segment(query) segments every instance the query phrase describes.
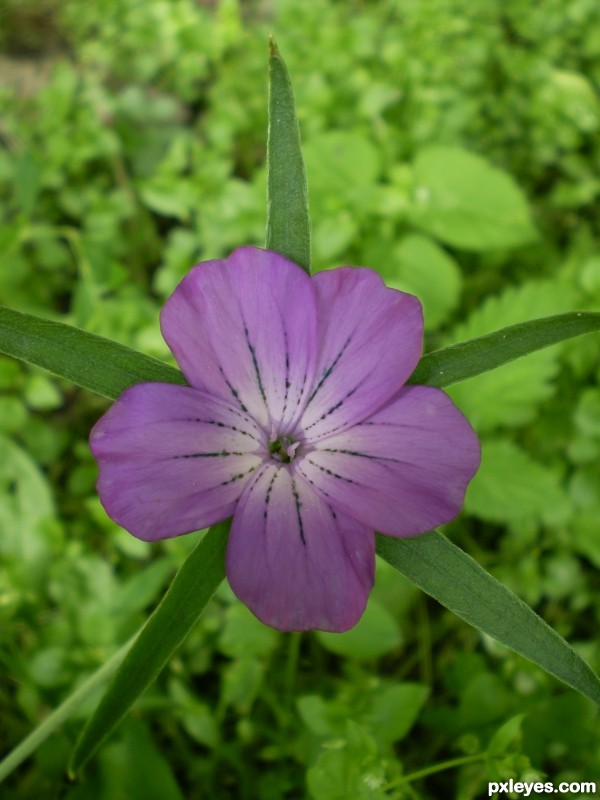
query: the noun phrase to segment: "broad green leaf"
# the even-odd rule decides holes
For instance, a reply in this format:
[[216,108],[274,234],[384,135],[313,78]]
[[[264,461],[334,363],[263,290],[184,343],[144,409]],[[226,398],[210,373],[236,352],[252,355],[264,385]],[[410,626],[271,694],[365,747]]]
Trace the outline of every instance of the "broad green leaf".
[[537,237],[524,194],[510,176],[480,156],[457,147],[435,145],[424,148],[418,154],[414,163],[414,184],[410,214],[412,222],[426,232],[453,246],[469,250],[482,251],[513,247],[531,242]]
[[225,522],[212,527],[184,563],[163,599],[143,628],[96,710],[84,729],[73,754],[70,770],[73,774],[78,772],[122,719],[137,699],[154,680],[192,628],[225,575],[224,559],[229,523]]
[[185,385],[186,381],[178,370],[160,361],[112,341],[67,325],[0,306],[0,351],[29,363],[34,364],[107,398],[114,399],[128,387],[143,381],[158,381]]
[[[534,417],[539,404],[550,397],[555,391],[554,378],[559,369],[560,347],[552,347],[537,352],[524,359],[501,367],[471,381],[466,381],[451,390],[450,395],[479,433],[488,432],[500,426],[517,427],[529,423]],[[550,315],[569,310],[576,305],[577,297],[571,286],[555,281],[533,281],[520,286],[510,288],[498,295],[489,298],[452,332],[451,341],[456,342],[487,334],[510,325],[524,322],[534,317]]]
[[483,440],[482,445],[482,464],[469,487],[465,502],[465,511],[487,521],[498,523],[519,523],[542,520],[550,525],[564,524],[569,514],[569,502],[558,476],[547,467],[537,462],[515,444],[506,440]]
[[392,255],[393,270],[385,271],[385,281],[388,286],[414,294],[419,298],[423,306],[425,330],[433,330],[440,326],[455,308],[458,302],[461,288],[461,275],[458,265],[445,251],[429,238],[418,234],[409,234],[402,239],[394,249]]
[[433,351],[422,358],[409,380],[409,384],[421,384],[443,388],[495,369],[502,365],[540,349],[583,334],[600,330],[600,312],[573,312],[534,320],[504,328],[493,333]]
[[596,703],[600,705],[600,679],[561,636],[550,627],[526,604],[489,574],[467,554],[436,530],[415,538],[399,539],[377,535],[377,553],[439,602],[465,621],[531,661]]
[[290,78],[284,62],[272,38],[270,44],[269,74],[270,78],[268,139],[267,146],[267,191],[268,199],[267,222],[267,248],[280,253],[310,273],[310,221],[308,207],[307,183],[301,147],[300,134]]

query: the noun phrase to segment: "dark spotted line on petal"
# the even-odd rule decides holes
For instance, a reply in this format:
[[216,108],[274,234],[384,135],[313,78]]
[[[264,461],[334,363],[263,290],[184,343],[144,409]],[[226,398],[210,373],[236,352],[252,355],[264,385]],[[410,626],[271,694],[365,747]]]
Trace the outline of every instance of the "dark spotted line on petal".
[[306,406],[307,408],[333,372],[342,356],[352,340],[354,334],[351,334],[347,339],[339,352],[329,367],[325,369],[317,385],[308,399]]

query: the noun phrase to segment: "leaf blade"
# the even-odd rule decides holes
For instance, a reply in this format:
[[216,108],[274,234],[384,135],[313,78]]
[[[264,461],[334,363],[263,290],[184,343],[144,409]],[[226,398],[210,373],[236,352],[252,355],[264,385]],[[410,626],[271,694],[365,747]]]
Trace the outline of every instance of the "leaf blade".
[[418,537],[399,539],[377,534],[377,553],[423,590],[466,622],[491,636],[596,703],[600,705],[600,679],[588,665],[575,652],[570,645],[526,604],[489,574],[466,553],[436,530]]
[[520,357],[565,340],[600,330],[600,312],[570,312],[512,325],[495,332],[437,350],[423,356],[407,383],[426,385],[442,388],[486,372]]
[[[69,769],[70,773],[75,775],[120,722],[136,700],[151,684],[190,631],[225,575],[225,552],[229,529],[229,520],[212,527],[188,557],[178,572],[163,599],[145,624],[101,700],[99,706],[87,723],[75,747]],[[200,583],[198,579],[199,574],[204,580]]]
[[185,385],[186,381],[180,371],[163,362],[108,339],[68,325],[0,306],[0,352],[41,367],[74,383],[110,399],[114,399],[129,386],[142,381],[158,381]]
[[310,273],[310,225],[307,183],[298,124],[290,75],[272,37],[270,43],[269,76],[269,116],[267,150],[267,249],[280,253]]
[[[114,399],[126,388],[141,381],[159,381],[186,385],[185,379],[179,370],[151,357],[108,339],[65,324],[0,306],[0,352],[43,368],[80,386],[110,399]],[[600,330],[600,312],[571,312],[513,325],[496,332],[431,352],[422,358],[408,382],[442,388],[475,376],[534,351],[580,335]]]

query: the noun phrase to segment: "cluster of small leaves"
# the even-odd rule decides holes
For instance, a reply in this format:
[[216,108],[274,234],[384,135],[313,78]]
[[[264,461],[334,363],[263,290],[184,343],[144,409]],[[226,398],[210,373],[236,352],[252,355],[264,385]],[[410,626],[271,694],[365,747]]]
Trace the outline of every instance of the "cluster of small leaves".
[[[287,0],[273,4],[183,0],[5,1],[0,23],[0,303],[77,325],[166,359],[156,320],[161,302],[195,261],[226,253],[239,244],[265,243],[266,32],[275,30],[293,78],[309,179],[315,269],[356,262],[377,268],[390,285],[419,294],[425,307],[429,348],[456,342],[528,319],[569,310],[598,309],[600,301],[600,233],[597,214],[600,57],[600,7],[592,0],[474,4],[464,0],[363,3]],[[334,798],[479,797],[487,780],[592,779],[600,772],[596,713],[588,702],[566,691],[532,665],[461,625],[381,561],[377,586],[364,618],[349,634],[287,637],[265,629],[222,587],[179,653],[76,786],[59,790],[69,800],[104,798]],[[135,541],[107,519],[94,493],[95,471],[85,438],[105,402],[33,368],[2,358],[0,362],[0,673],[0,751],[7,751],[138,628],[194,542],[188,537],[152,546]],[[456,386],[451,392],[483,438],[483,465],[467,497],[467,517],[448,531],[500,579],[536,608],[594,664],[600,595],[592,571],[600,566],[600,344],[592,338],[556,346]],[[47,742],[4,790],[8,799],[57,794],[78,728],[98,698],[90,698],[75,721]],[[443,766],[456,758],[465,761],[451,771]]]

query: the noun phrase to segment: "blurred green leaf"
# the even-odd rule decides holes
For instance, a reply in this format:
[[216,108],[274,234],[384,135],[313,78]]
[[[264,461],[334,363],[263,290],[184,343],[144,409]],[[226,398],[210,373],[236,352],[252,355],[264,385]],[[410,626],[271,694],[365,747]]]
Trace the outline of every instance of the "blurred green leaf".
[[347,800],[351,798],[358,800],[384,800],[388,795],[383,789],[384,780],[383,769],[378,760],[376,744],[373,739],[364,728],[349,720],[346,727],[346,735],[343,740],[330,742],[329,747],[325,747],[316,764],[307,773],[308,788],[314,800]]
[[36,202],[40,186],[41,171],[40,166],[37,162],[36,157],[32,151],[27,150],[20,154],[17,159],[15,167],[15,181],[17,192],[17,199],[19,210],[26,218],[30,217],[34,209]]
[[113,800],[132,800],[132,798],[144,798],[144,800],[183,800],[184,796],[178,786],[168,761],[152,741],[145,726],[140,721],[130,720],[124,731],[121,740],[110,744],[103,752],[100,761],[105,797],[109,797]]
[[63,397],[55,382],[45,375],[39,374],[32,374],[26,381],[24,394],[26,402],[32,409],[46,411],[53,410],[59,408],[63,403]]
[[417,295],[423,305],[425,329],[430,330],[437,328],[443,323],[456,307],[459,299],[462,280],[458,265],[444,250],[427,237],[416,234],[411,234],[404,237],[393,250],[392,258],[396,269],[385,271],[386,284],[391,287]]
[[430,687],[417,683],[406,682],[397,685],[387,687],[377,693],[371,709],[365,719],[377,740],[392,744],[405,738],[415,723],[430,693]]
[[496,523],[521,523],[533,520],[556,526],[564,525],[570,514],[569,501],[558,476],[546,466],[538,463],[517,445],[507,440],[483,440],[481,466],[470,484],[465,501],[465,511],[484,520]]
[[[552,347],[533,353],[525,359],[508,364],[450,390],[449,394],[480,434],[501,427],[521,427],[532,420],[540,403],[552,396],[555,390],[554,378],[559,368],[560,347]],[[462,341],[493,332],[537,317],[551,315],[576,307],[577,295],[570,286],[558,281],[532,281],[517,287],[510,287],[499,295],[489,298],[452,332],[452,341]]]
[[276,631],[264,625],[244,606],[240,603],[233,603],[227,610],[225,624],[219,640],[219,649],[225,654],[233,658],[252,657],[266,657],[276,646],[279,637]]
[[414,163],[414,186],[410,216],[415,225],[448,244],[469,250],[482,251],[513,247],[531,242],[537,238],[525,196],[511,177],[480,156],[456,147],[434,145],[420,150]]
[[46,477],[27,453],[8,437],[0,435],[0,450],[2,454],[0,461],[0,488],[5,490],[3,501],[0,505],[0,529],[2,533],[0,540],[0,552],[4,563],[14,562],[17,569],[32,578],[31,569],[38,570],[44,566],[51,550],[47,539],[45,524],[54,517],[55,510],[53,496]]
[[251,708],[257,697],[265,672],[264,664],[255,657],[249,656],[233,661],[222,670],[222,695],[223,703],[227,706],[233,706],[240,714],[249,714]]
[[467,554],[438,532],[434,531],[414,538],[398,539],[377,534],[377,553],[439,602],[474,627],[489,635],[542,668],[596,703],[600,705],[600,679],[587,663],[580,658],[570,645],[526,604],[489,574]]
[[298,698],[296,703],[301,719],[308,729],[318,737],[322,737],[331,736],[334,731],[334,726],[330,717],[329,709],[325,700],[319,695],[305,695]]
[[267,146],[268,199],[266,248],[280,253],[310,273],[310,223],[306,177],[291,82],[286,66],[272,38],[270,44],[269,74],[270,78],[268,139]]
[[364,613],[358,622],[352,629],[340,634],[318,631],[316,635],[323,646],[328,650],[339,655],[362,660],[376,659],[394,650],[400,646],[402,639],[400,628],[392,615],[374,599],[370,599]]
[[166,583],[174,568],[174,558],[164,557],[150,564],[121,583],[115,592],[111,593],[112,609],[116,614],[130,614],[141,611],[151,603]]
[[193,692],[180,680],[172,679],[169,683],[169,694],[178,707],[178,715],[187,733],[196,741],[208,747],[216,747],[219,741],[219,731],[213,710],[205,703],[199,700]]
[[499,727],[488,744],[487,752],[493,757],[498,757],[502,755],[520,740],[522,722],[524,718],[525,714],[519,714],[512,717],[506,722]]
[[161,602],[142,629],[127,657],[112,681],[94,714],[87,723],[75,748],[70,767],[71,774],[76,774],[83,766],[126,714],[137,699],[153,681],[194,625],[225,574],[224,558],[229,526],[227,521],[213,527],[198,544],[179,571]]
[[310,187],[311,207],[319,222],[319,217],[341,206],[351,210],[369,210],[369,196],[376,182],[380,168],[380,159],[377,150],[365,136],[357,132],[341,131],[325,131],[311,138],[304,147],[304,155],[311,182]]

